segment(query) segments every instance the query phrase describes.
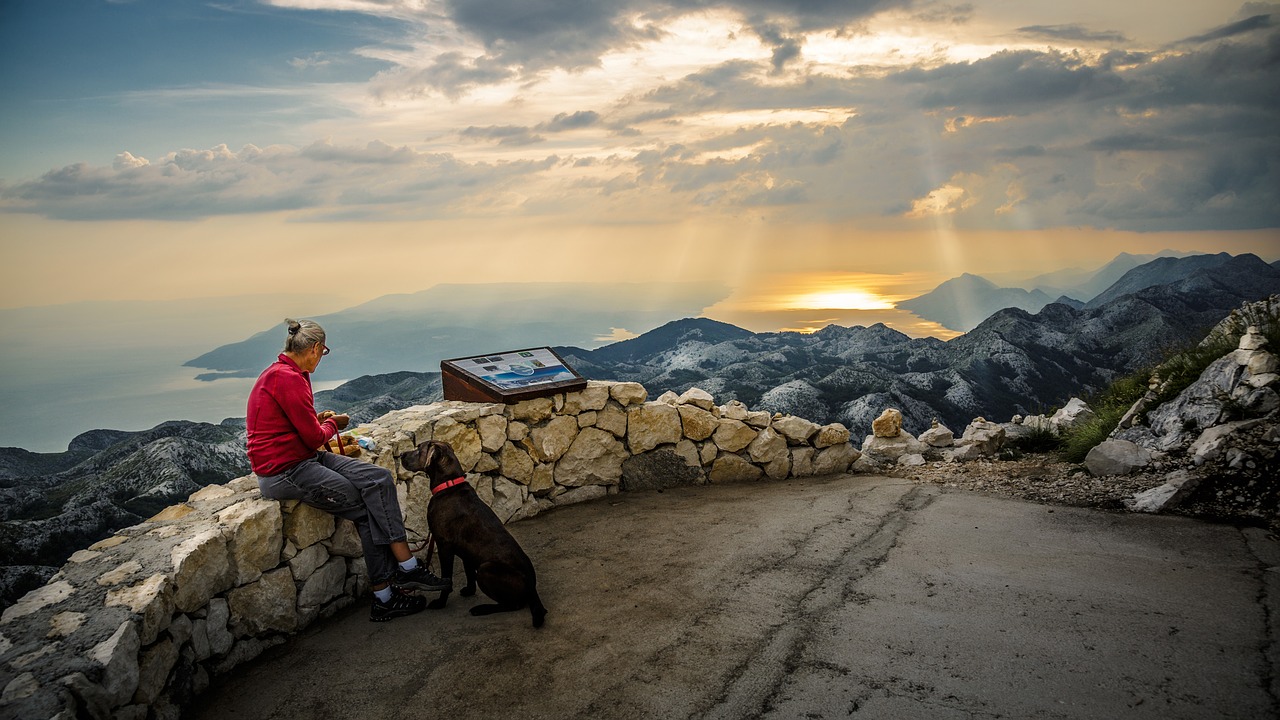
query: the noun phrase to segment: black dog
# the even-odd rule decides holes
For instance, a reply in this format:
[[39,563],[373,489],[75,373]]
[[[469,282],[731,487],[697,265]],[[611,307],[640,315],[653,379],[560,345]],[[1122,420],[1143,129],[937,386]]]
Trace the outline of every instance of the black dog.
[[[469,484],[451,447],[442,441],[427,441],[398,457],[404,468],[413,472],[425,471],[429,478],[432,497],[428,510],[428,525],[440,554],[441,574],[446,579],[452,578],[454,556],[461,557],[467,581],[460,594],[467,597],[474,595],[477,586],[497,604],[475,606],[470,611],[473,616],[530,608],[533,627],[542,627],[546,613],[536,589],[536,575],[530,559],[492,511]],[[428,607],[437,610],[445,606],[450,591],[445,589]]]

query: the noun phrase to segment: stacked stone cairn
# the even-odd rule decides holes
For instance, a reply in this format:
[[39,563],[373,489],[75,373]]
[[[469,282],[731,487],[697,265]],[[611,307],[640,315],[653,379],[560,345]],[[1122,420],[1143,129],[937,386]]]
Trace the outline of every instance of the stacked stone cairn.
[[[0,717],[117,720],[173,718],[218,675],[254,658],[318,620],[367,597],[369,581],[354,524],[297,502],[262,499],[253,475],[196,491],[188,500],[74,554],[48,584],[27,594],[0,616]],[[647,402],[647,389],[636,383],[590,382],[584,390],[509,405],[445,402],[395,411],[355,430],[375,441],[377,450],[364,458],[394,472],[412,543],[426,534],[427,477],[400,468],[396,456],[428,439],[452,445],[472,485],[505,523],[528,517],[548,509],[630,490],[658,489],[680,485],[745,482],[847,472],[860,455],[842,424],[820,425],[801,418],[752,411],[736,401],[718,407],[708,393],[696,388]]]
[[897,408],[887,408],[872,424],[873,433],[864,439],[860,456],[851,469],[856,472],[880,472],[892,467],[910,467],[922,465],[929,461],[959,462],[995,457],[1006,444],[1007,426],[989,421],[981,417],[975,418],[966,428],[960,439],[956,440],[952,431],[934,419],[930,428],[915,438],[902,429],[902,413]]

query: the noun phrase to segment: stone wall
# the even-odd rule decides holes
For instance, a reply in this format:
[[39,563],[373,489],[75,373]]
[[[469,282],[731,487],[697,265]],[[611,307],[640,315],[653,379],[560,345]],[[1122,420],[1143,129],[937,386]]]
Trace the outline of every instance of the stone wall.
[[[207,688],[211,677],[249,660],[320,619],[367,597],[368,579],[354,525],[297,502],[264,500],[252,475],[200,490],[186,501],[75,554],[46,585],[26,595],[0,617],[0,718],[90,718],[128,720],[179,717],[181,707]],[[738,402],[717,406],[709,393],[696,389],[650,402],[640,384],[591,382],[584,390],[510,405],[446,402],[395,411],[357,429],[377,444],[365,458],[394,471],[411,538],[426,534],[427,478],[400,468],[396,456],[427,439],[447,441],[455,450],[473,486],[505,523],[529,517],[548,509],[621,492],[695,484],[740,482],[845,472],[860,456],[843,425],[821,426],[801,418],[750,411]]]

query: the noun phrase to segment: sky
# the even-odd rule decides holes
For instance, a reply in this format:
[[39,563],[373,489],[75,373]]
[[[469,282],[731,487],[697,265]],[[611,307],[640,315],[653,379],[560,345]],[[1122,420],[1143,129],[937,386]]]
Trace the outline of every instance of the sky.
[[[198,382],[181,362],[294,317],[316,317],[391,294],[419,292],[443,283],[693,283],[725,289],[701,314],[759,332],[884,323],[915,336],[956,334],[894,306],[966,271],[1011,285],[1038,274],[1070,268],[1097,269],[1120,253],[1252,252],[1273,263],[1280,252],[1280,4],[1210,0],[970,0],[4,0],[0,5],[0,258],[0,444],[56,452],[75,434],[91,428],[144,429],[166,419],[218,420],[242,415],[248,381]],[[650,328],[601,328],[600,343],[631,337]]]

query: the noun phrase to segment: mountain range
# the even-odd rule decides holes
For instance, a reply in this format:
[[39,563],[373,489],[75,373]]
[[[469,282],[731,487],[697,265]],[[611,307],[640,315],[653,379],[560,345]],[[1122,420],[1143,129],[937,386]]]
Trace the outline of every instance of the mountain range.
[[[1039,275],[1010,287],[999,286],[988,278],[967,273],[944,282],[928,293],[897,303],[897,307],[908,310],[925,319],[933,321],[953,330],[967,332],[999,310],[1014,307],[1033,313],[1054,301],[1079,308],[1114,286],[1132,270],[1159,259],[1174,260],[1188,255],[1166,250],[1156,254],[1140,255],[1121,253],[1105,265],[1092,271],[1073,268]],[[1111,295],[1115,297],[1161,282],[1154,279],[1140,279],[1135,276],[1125,291]],[[1194,269],[1174,262],[1172,267],[1184,270],[1187,275]],[[1170,277],[1162,282],[1171,282],[1178,278]]]
[[[641,381],[653,395],[700,386],[722,403],[738,399],[754,409],[795,414],[820,423],[842,421],[857,438],[869,433],[871,421],[889,406],[902,410],[906,430],[917,435],[935,418],[959,432],[977,415],[1003,421],[1015,414],[1046,413],[1073,396],[1102,388],[1120,376],[1156,364],[1166,352],[1198,342],[1207,330],[1240,304],[1280,293],[1280,269],[1249,254],[1160,258],[1129,270],[1112,285],[1129,291],[1083,307],[1051,302],[1034,314],[1019,308],[1000,309],[967,333],[946,342],[933,338],[913,338],[880,324],[864,327],[829,326],[813,334],[786,332],[758,333],[706,318],[677,319],[634,338],[592,349],[563,344],[555,349],[588,379]],[[26,589],[44,581],[69,553],[183,498],[198,487],[247,474],[242,418],[215,423],[167,422],[145,432],[98,430],[79,435],[64,453],[33,453],[17,448],[0,448],[0,553],[7,568],[0,572],[0,604],[8,604]],[[392,410],[441,399],[438,372],[400,371],[365,375],[316,396],[316,406],[350,413],[355,422],[367,422]],[[377,350],[348,347],[343,352],[373,355]],[[271,340],[273,358],[278,339]]]

